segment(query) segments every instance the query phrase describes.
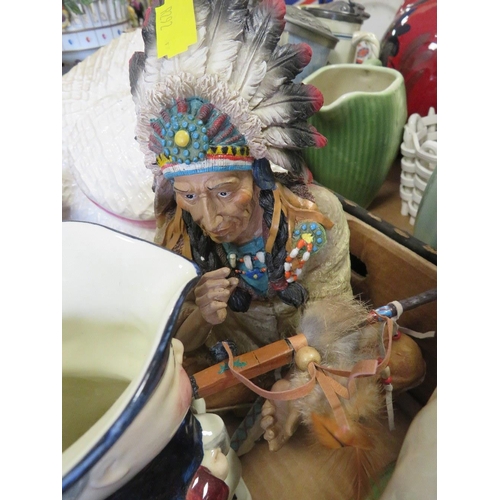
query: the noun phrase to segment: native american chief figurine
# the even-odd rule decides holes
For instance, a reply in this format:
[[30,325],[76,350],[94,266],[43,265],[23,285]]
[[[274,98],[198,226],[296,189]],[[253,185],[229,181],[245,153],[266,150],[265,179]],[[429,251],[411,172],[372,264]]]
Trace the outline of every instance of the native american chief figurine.
[[[352,315],[353,296],[350,282],[349,231],[342,205],[333,192],[313,182],[301,152],[306,147],[323,147],[327,141],[307,120],[322,107],[323,97],[315,87],[297,82],[297,77],[311,59],[312,51],[308,44],[280,44],[286,9],[285,0],[193,0],[196,41],[175,55],[158,57],[158,4],[154,3],[146,13],[143,28],[144,51],[135,53],[130,62],[130,82],[137,115],[136,138],[144,155],[146,167],[154,174],[156,229],[155,242],[196,262],[204,274],[192,293],[184,302],[177,326],[176,336],[185,346],[186,352],[199,359],[222,341],[232,340],[239,355],[298,333],[306,307],[320,319],[326,317],[324,308],[338,302],[339,306],[328,318],[334,322],[342,311]],[[282,446],[299,420],[300,410],[286,416],[289,409],[268,403],[263,425],[272,450]],[[330,416],[319,397],[314,406],[319,413],[320,430],[329,429]],[[328,325],[320,324],[316,329],[330,350]],[[423,374],[420,365],[400,386],[407,387]],[[363,354],[352,348],[342,361],[346,366]],[[377,379],[368,386],[376,396],[370,409],[380,402]],[[408,358],[421,359],[421,353],[413,342]],[[291,381],[280,381],[288,387],[301,381],[296,375]],[[375,341],[368,355],[376,356],[378,345]],[[334,444],[343,437],[334,431]],[[302,411],[302,419],[308,424],[306,412]],[[204,368],[202,360],[194,369]]]
[[243,0],[194,0],[197,41],[186,50],[172,57],[158,57],[155,4],[147,12],[143,29],[145,52],[135,53],[130,64],[131,87],[137,113],[137,139],[145,156],[146,165],[154,173],[155,207],[157,221],[156,242],[195,261],[204,274],[193,295],[185,303],[177,335],[188,351],[229,339],[234,341],[240,354],[295,333],[300,309],[306,302],[339,295],[351,295],[348,228],[341,204],[332,192],[312,182],[301,152],[304,147],[323,147],[327,140],[306,121],[323,104],[323,97],[315,87],[293,81],[311,59],[311,48],[306,44],[280,44],[286,9],[284,0],[265,0],[254,2]]

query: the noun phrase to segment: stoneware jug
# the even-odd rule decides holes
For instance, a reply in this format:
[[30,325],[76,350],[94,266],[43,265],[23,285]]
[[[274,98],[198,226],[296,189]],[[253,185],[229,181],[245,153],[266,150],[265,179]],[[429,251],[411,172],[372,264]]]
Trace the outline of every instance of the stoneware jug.
[[363,64],[346,64],[330,65],[320,69],[305,79],[303,83],[315,85],[324,95],[324,104],[320,110],[310,118],[310,123],[329,140],[327,145],[322,149],[308,148],[304,155],[315,181],[327,187],[365,208],[370,204],[381,187],[398,153],[404,125],[407,118],[405,89],[403,77],[398,71],[367,62]]
[[202,429],[191,411],[192,387],[188,376],[182,367],[183,345],[171,336],[183,300],[199,279],[200,271],[192,262],[153,244],[92,223],[69,221],[62,223],[62,393],[63,420],[62,439],[62,498],[83,500],[139,498],[132,492],[123,491],[131,480],[136,481],[152,461],[162,459],[162,481],[150,481],[140,498],[159,498],[151,489],[157,487],[170,498],[182,498],[203,458]]
[[294,82],[298,83],[318,69],[326,65],[331,51],[332,51],[340,40],[332,34],[329,28],[324,25],[319,18],[299,8],[292,5],[287,5],[285,17],[286,24],[280,39],[280,45],[288,43],[296,44],[301,43],[307,43],[310,47],[312,51],[311,62],[295,77]]
[[319,19],[331,32],[338,40],[338,42],[335,47],[331,49],[327,60],[327,64],[360,63],[368,59],[378,58],[380,46],[378,38],[375,34],[361,30],[363,22],[370,18],[363,5],[352,1],[336,0],[337,1],[307,5],[303,5],[302,10],[313,15]]

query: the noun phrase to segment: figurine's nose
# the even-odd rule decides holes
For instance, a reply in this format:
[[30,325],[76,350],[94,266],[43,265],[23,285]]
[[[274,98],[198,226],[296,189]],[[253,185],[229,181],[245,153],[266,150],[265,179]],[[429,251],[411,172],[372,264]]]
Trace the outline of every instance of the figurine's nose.
[[200,197],[200,201],[198,205],[198,209],[199,211],[197,221],[199,225],[203,227],[206,231],[211,232],[217,231],[218,226],[222,223],[223,218],[218,212],[218,208],[216,203],[208,197],[204,196]]

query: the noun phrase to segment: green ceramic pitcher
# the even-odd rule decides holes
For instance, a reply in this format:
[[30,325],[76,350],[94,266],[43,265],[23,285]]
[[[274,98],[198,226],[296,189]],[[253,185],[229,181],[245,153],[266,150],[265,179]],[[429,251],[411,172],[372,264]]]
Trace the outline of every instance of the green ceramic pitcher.
[[327,145],[322,149],[306,148],[304,155],[315,180],[325,186],[365,208],[370,204],[383,184],[398,153],[402,138],[403,128],[407,118],[406,96],[403,76],[398,71],[377,65],[357,64],[337,64],[323,67],[304,79],[303,83],[312,84],[322,92],[324,97],[324,106],[309,120],[328,140]]

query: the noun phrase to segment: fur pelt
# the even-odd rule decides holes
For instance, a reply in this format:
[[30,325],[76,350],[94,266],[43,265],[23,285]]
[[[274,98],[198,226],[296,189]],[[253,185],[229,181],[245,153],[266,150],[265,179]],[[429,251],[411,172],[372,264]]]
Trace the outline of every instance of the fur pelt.
[[[372,483],[397,456],[397,442],[390,432],[386,421],[385,392],[378,375],[356,378],[356,392],[348,399],[339,398],[349,426],[348,431],[337,423],[332,409],[319,385],[308,395],[292,402],[300,414],[301,420],[311,431],[315,443],[332,449],[332,464],[335,481],[345,481],[344,488],[352,488],[351,497],[357,499],[363,499],[369,491]],[[369,311],[365,304],[353,299],[339,297],[332,300],[315,301],[305,308],[299,329],[307,338],[309,345],[317,349],[321,356],[321,365],[348,371],[360,360],[382,358],[386,355],[383,340],[383,324],[366,324]],[[308,372],[295,369],[291,379],[291,388],[303,385],[309,378]],[[329,375],[345,386],[347,378],[334,375]]]

